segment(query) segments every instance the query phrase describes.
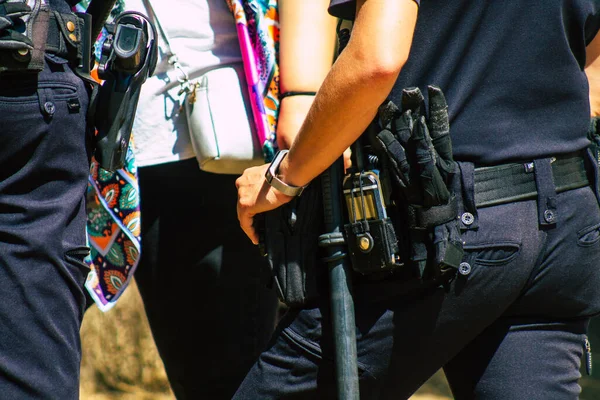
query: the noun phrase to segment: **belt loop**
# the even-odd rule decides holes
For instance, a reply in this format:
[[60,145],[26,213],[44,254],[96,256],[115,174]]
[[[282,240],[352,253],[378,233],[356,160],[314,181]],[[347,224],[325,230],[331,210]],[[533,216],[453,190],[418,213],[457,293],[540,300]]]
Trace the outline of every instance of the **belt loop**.
[[[586,159],[585,162],[585,166],[590,165],[590,168],[587,168],[588,172],[591,170],[591,178],[592,178],[590,182],[593,189],[598,202],[600,203],[600,176],[599,172],[600,168],[600,159],[595,151],[594,152],[591,148],[587,148],[585,154]],[[590,176],[589,172],[588,175]]]
[[475,185],[474,164],[469,162],[458,162],[460,173],[461,190],[456,190],[455,192],[459,198],[459,217],[462,230],[473,229],[478,229],[478,216],[475,201]]
[[548,226],[556,224],[557,219],[556,198],[556,190],[552,170],[551,161],[550,157],[533,161],[534,167],[535,180],[538,194],[538,214],[539,224],[542,226]]

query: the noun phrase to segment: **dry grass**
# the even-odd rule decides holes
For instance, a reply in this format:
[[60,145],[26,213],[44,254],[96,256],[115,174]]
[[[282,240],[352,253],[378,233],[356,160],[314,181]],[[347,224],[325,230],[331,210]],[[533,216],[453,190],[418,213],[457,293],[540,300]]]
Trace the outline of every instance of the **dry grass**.
[[163,364],[159,357],[152,337],[135,282],[132,283],[115,306],[108,313],[103,313],[93,305],[86,313],[81,331],[83,352],[81,378],[81,400],[173,400],[174,398],[165,375]]

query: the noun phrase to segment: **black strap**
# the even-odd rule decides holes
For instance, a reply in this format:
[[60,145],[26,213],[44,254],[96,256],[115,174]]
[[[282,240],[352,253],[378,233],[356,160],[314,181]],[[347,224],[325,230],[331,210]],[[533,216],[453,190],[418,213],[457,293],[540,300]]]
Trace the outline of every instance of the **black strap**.
[[416,205],[408,205],[408,224],[410,229],[427,229],[444,224],[452,220],[457,218],[458,212],[458,203],[456,197],[453,196],[446,205],[433,206],[427,208]]
[[287,97],[298,96],[314,96],[316,95],[316,91],[287,91],[279,94],[279,99],[281,100]]
[[56,11],[50,11],[48,25],[45,52],[51,54],[64,58],[70,61],[77,62],[83,57],[84,41],[89,40],[86,35],[85,22],[81,17],[74,13],[63,13]]

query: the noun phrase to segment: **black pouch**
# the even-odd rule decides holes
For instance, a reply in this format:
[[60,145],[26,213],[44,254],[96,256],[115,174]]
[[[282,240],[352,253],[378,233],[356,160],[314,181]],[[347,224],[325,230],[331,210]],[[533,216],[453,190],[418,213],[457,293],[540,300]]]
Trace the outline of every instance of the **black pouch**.
[[323,266],[318,240],[319,236],[323,231],[323,217],[322,196],[320,179],[317,178],[305,189],[301,196],[295,198],[290,202],[274,210],[261,214],[259,225],[260,245],[262,251],[265,256],[272,271],[273,279],[280,301],[292,308],[306,307],[316,303],[319,296],[319,286],[323,284],[323,280],[326,276],[326,270]]
[[30,15],[18,20],[15,30],[23,32],[33,44],[33,50],[18,51],[6,49],[0,50],[0,73],[19,73],[28,72],[37,73],[43,70],[44,64],[44,56],[46,49],[46,45],[50,20],[50,12],[47,6],[43,5],[41,1],[37,0],[33,4]]
[[344,225],[345,241],[349,251],[352,268],[361,275],[384,275],[402,265],[399,255],[398,241],[391,220],[387,215],[381,182],[378,173],[374,171],[369,170],[350,174],[344,178],[343,191],[346,204],[347,217],[349,222]]
[[398,243],[393,224],[389,218],[377,220],[365,220],[345,225],[346,241],[352,262],[352,268],[357,272],[363,275],[378,273],[388,272],[403,265],[400,262]]

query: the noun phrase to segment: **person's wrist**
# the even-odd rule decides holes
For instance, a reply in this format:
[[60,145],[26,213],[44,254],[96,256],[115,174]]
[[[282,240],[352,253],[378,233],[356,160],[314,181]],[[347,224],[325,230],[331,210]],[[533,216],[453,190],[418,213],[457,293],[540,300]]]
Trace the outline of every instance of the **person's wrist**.
[[289,181],[290,179],[290,173],[288,154],[288,150],[280,150],[276,155],[273,161],[265,173],[265,180],[273,188],[287,196],[298,196],[302,193],[306,186],[307,185],[295,185]]
[[293,183],[289,181],[289,152],[288,154],[282,161],[277,172],[279,179],[280,179],[287,184],[293,186],[299,186],[301,185],[296,185]]

